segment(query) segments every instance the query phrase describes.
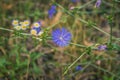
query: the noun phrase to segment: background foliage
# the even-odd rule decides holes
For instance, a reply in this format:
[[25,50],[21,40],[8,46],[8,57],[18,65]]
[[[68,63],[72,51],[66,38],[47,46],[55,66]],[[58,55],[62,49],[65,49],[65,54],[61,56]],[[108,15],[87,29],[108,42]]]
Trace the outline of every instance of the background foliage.
[[[119,22],[120,14],[119,6],[120,8],[120,0],[103,0],[99,8],[95,8],[95,4],[96,0],[81,0],[75,3],[70,0],[55,0],[57,1],[51,0],[1,0],[0,3],[0,80],[120,80],[120,49],[119,51],[120,45],[120,20]],[[33,36],[24,35],[19,33],[25,33],[30,34],[29,30],[19,32],[14,30],[11,24],[13,19],[17,19],[21,21],[26,20],[30,20],[32,23],[37,21],[41,21],[43,30],[47,28],[52,27],[49,31],[46,30],[45,38],[47,36],[51,37],[51,31],[55,28],[62,27],[66,27],[72,34],[72,42],[69,46],[62,48],[57,46],[53,43],[51,39],[47,40],[46,38],[42,41],[40,41]],[[57,8],[57,12],[52,19],[48,19],[48,11],[53,3]],[[103,44],[105,44],[110,49],[101,51],[97,50],[93,50],[92,47],[96,47]],[[76,66],[81,65],[82,69],[80,70],[76,70]],[[70,10],[71,7],[75,7],[74,9]],[[81,45],[85,45],[85,48],[82,46]],[[112,33],[110,32],[112,27]],[[112,39],[110,38],[112,35]]]

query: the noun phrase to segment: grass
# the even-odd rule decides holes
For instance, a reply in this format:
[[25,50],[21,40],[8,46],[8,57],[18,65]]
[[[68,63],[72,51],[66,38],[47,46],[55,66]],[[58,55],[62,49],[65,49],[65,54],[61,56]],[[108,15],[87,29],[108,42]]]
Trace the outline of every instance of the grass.
[[[119,36],[120,38],[119,21],[119,0],[102,0],[102,3],[98,9],[94,7],[96,0],[82,0],[76,3],[72,3],[71,1],[57,0],[51,0],[47,1],[39,0],[33,1],[35,0],[15,1],[11,0],[7,1],[3,0],[0,3],[0,40],[0,79],[7,80],[120,80],[120,67],[119,69],[120,63],[119,59],[120,53],[120,41]],[[52,30],[59,27],[59,28],[63,27],[67,28],[72,34],[72,39],[70,45],[65,47],[60,47],[54,44],[51,39],[51,34]],[[14,29],[11,23],[13,19],[17,19],[21,21],[30,20],[31,22],[29,29],[25,31],[18,31]],[[30,34],[30,31],[32,24],[37,21],[41,21],[42,25],[42,29],[45,33],[40,36],[34,36]],[[53,18],[49,20],[47,12],[52,4],[56,5],[57,11]],[[107,50],[98,50],[97,47],[104,44],[107,45]],[[80,64],[83,69],[78,71],[74,69]],[[72,10],[68,9],[72,6],[75,8]]]

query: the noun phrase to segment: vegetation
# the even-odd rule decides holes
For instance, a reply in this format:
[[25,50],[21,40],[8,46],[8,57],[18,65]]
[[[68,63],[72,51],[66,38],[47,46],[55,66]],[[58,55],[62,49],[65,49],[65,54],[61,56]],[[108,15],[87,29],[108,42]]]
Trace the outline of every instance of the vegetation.
[[1,0],[0,5],[0,80],[120,80],[120,22],[119,20],[120,16],[120,12],[119,8],[120,0]]

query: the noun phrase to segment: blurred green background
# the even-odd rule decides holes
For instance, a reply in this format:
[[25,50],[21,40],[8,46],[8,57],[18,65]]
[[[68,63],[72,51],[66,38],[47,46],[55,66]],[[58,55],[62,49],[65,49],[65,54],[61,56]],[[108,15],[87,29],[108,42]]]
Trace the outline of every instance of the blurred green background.
[[[102,0],[102,3],[99,8],[95,8],[95,4],[96,0],[80,0],[80,2],[74,3],[70,1],[72,0],[58,0],[54,1],[50,0],[1,0],[0,3],[0,80],[120,80],[120,53],[119,48],[120,40],[119,42],[120,32],[120,11],[119,6],[120,8],[120,2],[116,0]],[[87,49],[79,47],[75,45],[70,45],[66,47],[62,48],[57,46],[50,40],[46,40],[41,42],[32,36],[20,35],[19,32],[15,31],[11,32],[10,30],[14,30],[12,24],[12,20],[18,19],[18,20],[22,21],[26,20],[30,20],[32,26],[32,23],[37,21],[41,21],[43,30],[52,26],[55,28],[60,27],[66,27],[72,34],[72,43],[80,44],[82,45],[89,46],[93,45],[97,47],[98,45],[105,44],[109,41],[110,27],[111,26],[108,22],[108,18],[111,14],[113,18],[113,22],[112,24],[113,30],[112,35],[117,38],[117,40],[113,40],[114,46],[118,50],[102,51],[93,50],[89,49],[88,54],[86,54],[74,65],[69,69],[66,75],[63,75],[64,71]],[[57,6],[57,12],[52,19],[48,19],[48,11],[53,3]],[[82,70],[78,71],[74,70],[78,64],[82,66]],[[47,32],[49,36],[51,36],[51,32],[53,28]],[[29,30],[26,30],[21,32],[30,34]],[[76,7],[72,10],[70,10],[70,7]],[[83,22],[84,19],[87,23]],[[94,26],[91,25],[96,25]]]

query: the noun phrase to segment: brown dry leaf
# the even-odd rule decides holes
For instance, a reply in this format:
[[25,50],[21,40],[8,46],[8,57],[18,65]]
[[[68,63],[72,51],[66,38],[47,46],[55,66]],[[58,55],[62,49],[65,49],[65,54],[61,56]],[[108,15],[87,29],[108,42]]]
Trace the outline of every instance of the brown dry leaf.
[[91,42],[87,42],[89,41],[84,40],[84,44],[87,46],[90,46],[94,44]]
[[51,24],[53,24],[57,23],[60,19],[62,15],[62,13],[59,9],[58,11],[59,11],[56,15],[54,19],[52,20]]
[[45,20],[40,20],[42,26],[44,27],[48,26],[45,24],[47,24]]
[[0,52],[1,50],[3,54],[6,55],[6,53],[5,49],[1,46],[0,47]]
[[10,9],[14,6],[11,4],[3,4],[3,8],[6,10]]

